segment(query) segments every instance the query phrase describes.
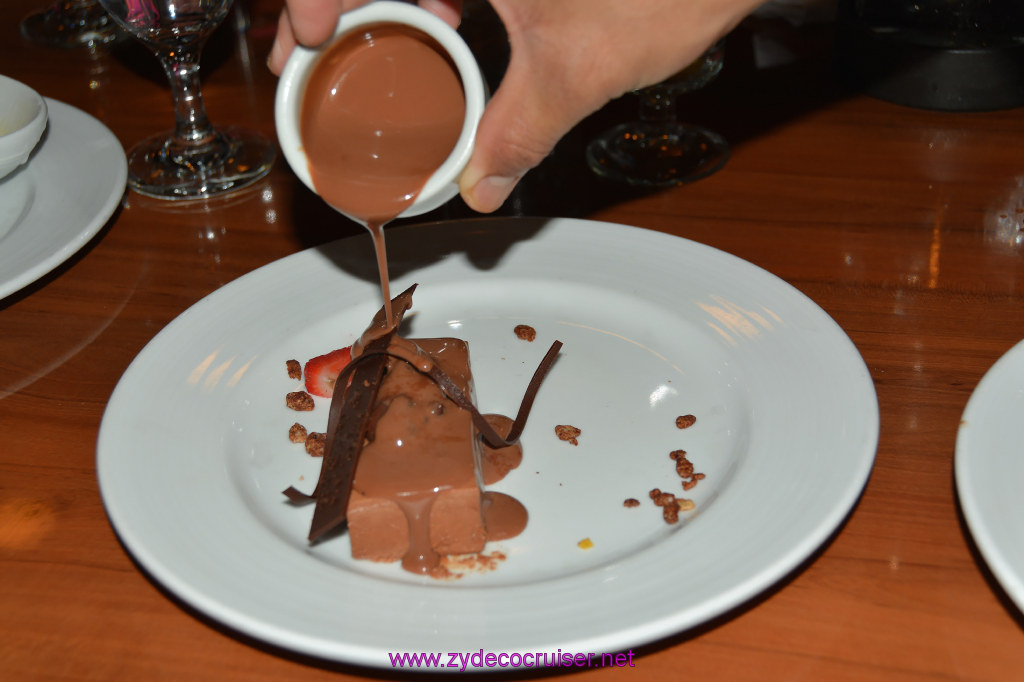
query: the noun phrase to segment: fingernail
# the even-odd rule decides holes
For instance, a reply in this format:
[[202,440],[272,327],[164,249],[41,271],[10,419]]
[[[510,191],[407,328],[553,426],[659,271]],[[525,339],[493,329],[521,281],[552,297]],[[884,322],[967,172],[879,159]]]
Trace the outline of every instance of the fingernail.
[[267,58],[267,66],[270,71],[278,75],[278,71],[275,67],[277,66],[279,55],[282,49],[279,42],[276,39],[273,44],[270,52]]
[[510,195],[519,179],[515,177],[488,176],[481,179],[470,189],[470,196],[467,202],[474,210],[487,213],[497,210]]

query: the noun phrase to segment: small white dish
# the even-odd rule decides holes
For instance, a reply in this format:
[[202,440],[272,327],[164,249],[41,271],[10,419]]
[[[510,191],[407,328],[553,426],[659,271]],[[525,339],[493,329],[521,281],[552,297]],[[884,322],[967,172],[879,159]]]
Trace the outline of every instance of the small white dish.
[[1024,414],[1024,340],[1004,354],[985,374],[969,398],[961,419],[957,436],[955,458],[955,479],[961,507],[967,524],[983,558],[997,580],[1019,609],[1024,613],[1024,509],[1021,488],[1024,477],[1024,447],[1020,429]]
[[[554,338],[566,344],[537,396],[523,439],[524,462],[494,488],[522,500],[531,517],[523,535],[487,546],[506,555],[494,571],[439,582],[384,565],[351,559],[347,534],[310,548],[306,540],[313,509],[288,505],[281,491],[290,484],[309,492],[316,482],[322,462],[288,440],[288,429],[297,419],[316,432],[326,425],[327,400],[300,416],[284,407],[284,395],[301,384],[286,375],[285,360],[306,358],[354,341],[381,302],[369,234],[302,252],[261,268],[219,289],[174,320],[133,361],[113,393],[102,420],[97,447],[97,476],[106,511],[123,544],[148,574],[197,610],[257,639],[318,657],[391,669],[390,652],[620,652],[703,623],[763,592],[799,566],[842,524],[869,477],[878,440],[879,415],[872,379],[855,347],[828,314],[790,285],[743,260],[698,243],[643,229],[583,220],[485,219],[394,228],[387,234],[396,290],[420,282],[407,322],[410,336],[457,336],[469,342],[480,410],[513,413],[537,363]],[[697,508],[670,527],[647,495],[653,486],[694,499]],[[681,447],[705,478],[691,491],[684,491],[668,453]],[[582,428],[578,447],[557,439],[557,423]],[[521,341],[512,331],[521,322],[536,328],[536,342]],[[681,431],[674,422],[682,414],[697,415],[696,425]],[[628,496],[642,500],[638,508],[623,507]],[[157,386],[160,400],[144,400]]]
[[76,108],[53,99],[46,99],[48,114],[48,131],[28,163],[0,182],[0,299],[30,284],[55,268],[83,247],[103,226],[116,209],[124,193],[127,171],[125,155],[119,140],[100,121]]
[[47,107],[45,101],[36,91],[24,84],[6,76],[0,75],[0,181],[27,161],[31,153],[38,143],[46,127],[47,121]]
[[296,47],[289,58],[279,80],[275,101],[275,119],[280,144],[285,157],[294,172],[307,187],[316,192],[303,146],[300,127],[300,118],[306,83],[323,52],[339,40],[355,31],[377,24],[401,24],[420,30],[438,42],[447,53],[456,67],[462,82],[466,105],[463,127],[455,147],[447,159],[428,180],[412,204],[397,217],[410,217],[434,210],[458,194],[458,178],[472,154],[478,124],[486,102],[486,85],[474,56],[460,35],[440,18],[414,5],[390,0],[378,0],[341,15],[332,39],[318,48]]

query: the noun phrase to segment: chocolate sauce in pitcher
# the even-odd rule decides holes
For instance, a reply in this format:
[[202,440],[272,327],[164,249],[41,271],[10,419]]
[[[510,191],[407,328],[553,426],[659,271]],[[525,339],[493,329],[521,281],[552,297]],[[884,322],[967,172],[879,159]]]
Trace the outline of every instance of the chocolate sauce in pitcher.
[[[460,135],[465,113],[465,98],[459,74],[437,42],[421,31],[398,24],[379,24],[352,33],[328,49],[319,60],[308,81],[301,109],[300,131],[314,186],[324,201],[367,226],[373,239],[384,301],[391,301],[383,226],[410,206],[431,176],[451,153]],[[390,307],[385,305],[389,327],[393,326]]]

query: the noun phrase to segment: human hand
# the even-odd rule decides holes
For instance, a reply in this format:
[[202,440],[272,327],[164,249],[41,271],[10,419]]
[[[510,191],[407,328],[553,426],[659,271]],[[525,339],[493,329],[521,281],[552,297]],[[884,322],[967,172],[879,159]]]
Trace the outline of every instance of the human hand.
[[[657,83],[686,67],[764,0],[497,0],[489,0],[506,27],[511,49],[510,63],[479,124],[473,156],[460,179],[460,191],[468,206],[480,212],[491,212],[500,207],[526,172],[540,163],[571,128],[607,102],[627,92]],[[278,75],[296,42],[315,47],[330,37],[340,13],[364,4],[369,0],[287,0],[268,65]],[[419,0],[419,5],[457,26],[461,10],[462,0]]]
[[[314,47],[323,43],[333,34],[338,18],[342,13],[365,4],[371,0],[287,0],[280,16],[277,34],[268,59],[268,66],[274,74],[280,75],[290,54],[297,44]],[[418,5],[438,16],[454,27],[458,26],[461,15],[462,0],[418,0]]]
[[468,205],[480,213],[498,209],[525,173],[540,163],[572,127],[611,100],[627,92],[657,83],[686,67],[764,0],[563,0],[489,0],[507,29],[511,50],[510,63],[501,84],[490,101],[479,124],[474,153],[460,180],[460,192]]

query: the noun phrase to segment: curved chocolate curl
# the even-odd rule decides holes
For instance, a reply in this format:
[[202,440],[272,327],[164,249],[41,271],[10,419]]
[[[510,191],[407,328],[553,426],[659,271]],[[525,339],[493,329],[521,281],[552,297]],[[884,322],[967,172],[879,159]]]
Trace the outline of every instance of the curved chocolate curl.
[[538,366],[528,385],[516,416],[507,435],[503,437],[495,431],[469,399],[447,375],[436,365],[431,368],[429,375],[448,397],[460,407],[471,413],[474,424],[486,443],[493,448],[505,447],[517,442],[524,428],[540,385],[553,364],[563,344],[555,340]]
[[[475,426],[487,445],[493,448],[507,447],[515,443],[521,435],[541,384],[552,366],[563,344],[556,340],[552,344],[535,371],[528,385],[516,416],[511,425],[508,434],[503,437],[491,426],[469,398],[439,366],[435,365],[426,373],[456,405],[470,413]],[[345,380],[358,364],[376,357],[388,356],[407,362],[406,358],[385,349],[367,347],[361,355],[351,361],[339,375],[338,382]],[[294,501],[306,501],[317,498],[316,490],[311,496],[297,492],[284,491]]]
[[[460,407],[470,413],[474,424],[486,444],[493,448],[507,447],[517,442],[524,428],[540,385],[553,364],[563,343],[555,340],[542,360],[528,385],[516,416],[506,436],[502,436],[490,425],[472,402],[448,375],[435,364],[425,373],[435,382],[445,395]],[[406,358],[388,351],[388,350],[366,350],[353,362],[379,355],[389,356],[407,362]]]

